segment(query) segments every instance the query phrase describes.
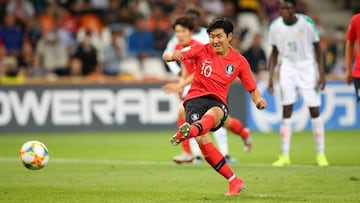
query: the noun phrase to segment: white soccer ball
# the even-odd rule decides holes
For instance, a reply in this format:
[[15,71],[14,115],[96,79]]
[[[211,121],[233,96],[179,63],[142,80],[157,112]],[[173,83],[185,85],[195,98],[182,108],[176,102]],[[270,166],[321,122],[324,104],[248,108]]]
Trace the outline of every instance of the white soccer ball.
[[25,143],[24,143],[20,151],[20,159],[26,168],[33,170],[37,170],[42,168],[47,165],[47,164],[49,160],[49,152],[46,146],[42,142],[38,141],[29,141]]

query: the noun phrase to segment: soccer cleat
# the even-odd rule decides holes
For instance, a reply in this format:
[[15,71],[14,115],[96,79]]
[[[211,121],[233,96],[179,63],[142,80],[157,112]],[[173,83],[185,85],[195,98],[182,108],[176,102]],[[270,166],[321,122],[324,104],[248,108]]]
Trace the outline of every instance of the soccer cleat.
[[224,194],[226,195],[224,196],[234,196],[236,195],[241,191],[247,188],[246,187],[246,186],[244,181],[236,177],[234,180],[230,181],[229,186],[228,192]]
[[248,136],[245,140],[244,138],[244,150],[246,153],[250,152],[252,148],[252,144],[251,131],[249,128],[243,128],[245,129],[243,130],[248,132]]
[[290,160],[289,155],[279,155],[279,159],[271,164],[273,165],[272,166],[278,167],[287,166],[285,165],[290,165]]
[[188,153],[184,152],[180,153],[182,154],[173,157],[173,161],[179,164],[184,163],[191,163],[194,159],[192,155]]
[[195,164],[201,164],[202,162],[202,158],[200,156],[196,156],[192,163]]
[[227,163],[236,163],[237,161],[237,159],[233,158],[228,155],[224,156],[224,157]]
[[177,146],[180,142],[184,140],[188,137],[190,130],[190,124],[186,122],[180,126],[176,134],[171,137],[170,140],[170,141],[173,146]]
[[324,154],[319,154],[316,156],[317,164],[318,166],[323,167],[329,166],[329,164]]

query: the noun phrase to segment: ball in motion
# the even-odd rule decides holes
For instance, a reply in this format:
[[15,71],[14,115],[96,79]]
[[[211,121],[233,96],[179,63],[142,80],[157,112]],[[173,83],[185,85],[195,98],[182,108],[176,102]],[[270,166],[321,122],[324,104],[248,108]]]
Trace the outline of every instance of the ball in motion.
[[26,168],[33,170],[37,170],[42,168],[47,165],[47,164],[49,160],[49,152],[46,146],[42,142],[38,141],[29,141],[25,143],[24,143],[20,151],[20,159]]

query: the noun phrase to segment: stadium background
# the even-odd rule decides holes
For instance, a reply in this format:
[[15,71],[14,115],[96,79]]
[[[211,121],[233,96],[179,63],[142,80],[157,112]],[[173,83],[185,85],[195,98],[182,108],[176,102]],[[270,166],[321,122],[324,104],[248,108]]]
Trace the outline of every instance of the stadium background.
[[[189,8],[197,8],[202,12],[204,25],[216,15],[224,15],[232,19],[235,25],[236,37],[232,45],[245,55],[248,49],[256,46],[252,40],[259,35],[261,47],[265,53],[269,54],[269,47],[266,41],[267,26],[277,15],[277,1],[212,1],[187,1],[183,3],[176,1],[120,1],[115,0],[103,1],[43,1],[9,0],[2,1],[0,47],[1,71],[0,108],[0,126],[2,132],[49,131],[87,131],[91,130],[104,131],[173,129],[176,124],[176,106],[178,102],[176,95],[162,93],[161,87],[165,82],[176,81],[176,76],[170,73],[165,64],[161,62],[160,55],[171,35],[171,20],[185,12]],[[356,104],[352,86],[345,85],[342,81],[344,73],[343,48],[347,24],[352,13],[358,11],[359,1],[337,1],[333,0],[313,1],[299,0],[299,11],[313,17],[322,37],[321,43],[323,48],[328,81],[326,89],[322,94],[323,105],[322,110],[327,129],[360,129],[359,110]],[[266,90],[267,71],[264,65],[266,60],[256,61],[253,72],[263,93],[269,101],[269,108],[263,112],[256,111],[239,83],[234,83],[229,99],[232,114],[242,120],[254,131],[268,132],[277,130],[280,122],[280,107],[278,95],[269,95]],[[66,59],[63,65],[59,62],[57,67],[48,67],[43,58],[47,56],[41,44],[48,39],[49,35],[56,33],[58,45],[66,48]],[[122,33],[115,36],[125,41],[122,45],[126,53],[118,58],[118,68],[116,72],[107,71],[107,63],[104,50],[111,43],[112,33]],[[294,118],[296,122],[295,129],[299,131],[309,129],[308,113],[300,101],[296,106]],[[126,44],[132,34],[139,29],[137,23],[138,18],[142,21],[142,28],[150,33],[152,42],[143,43],[141,38],[135,39],[140,41],[140,45],[134,48],[131,44]],[[86,39],[87,35],[91,36],[91,45],[94,49],[97,61],[89,65],[87,62],[89,55],[83,56],[77,52]],[[12,31],[20,35],[21,44],[7,40]],[[16,20],[12,28],[6,22],[7,16],[13,16]],[[251,26],[240,22],[242,18],[257,22]],[[74,61],[80,61],[80,69],[75,68]],[[141,44],[153,44],[149,48]],[[336,17],[332,16],[336,12]]]

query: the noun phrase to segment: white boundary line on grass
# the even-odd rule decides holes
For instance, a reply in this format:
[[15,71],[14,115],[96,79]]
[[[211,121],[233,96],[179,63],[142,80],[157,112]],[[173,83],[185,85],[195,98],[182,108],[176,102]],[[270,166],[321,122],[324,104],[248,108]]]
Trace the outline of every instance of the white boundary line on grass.
[[[180,165],[173,162],[157,161],[152,161],[130,160],[103,160],[79,159],[75,159],[55,158],[50,158],[50,162],[61,163],[72,164],[76,163],[77,164],[101,164],[124,165],[163,165],[165,166]],[[273,168],[277,168],[272,166],[271,167],[271,163],[238,163],[230,165],[234,165],[248,167],[256,167]],[[288,166],[284,167],[281,168],[316,168],[319,166],[307,164],[296,164]],[[10,157],[0,157],[0,163],[3,162],[18,162],[19,160],[18,158]],[[335,168],[359,168],[360,170],[360,166],[331,166],[331,165],[328,167]],[[200,166],[204,165],[208,165],[206,164],[195,164]],[[182,164],[185,165],[190,165],[188,164]]]

